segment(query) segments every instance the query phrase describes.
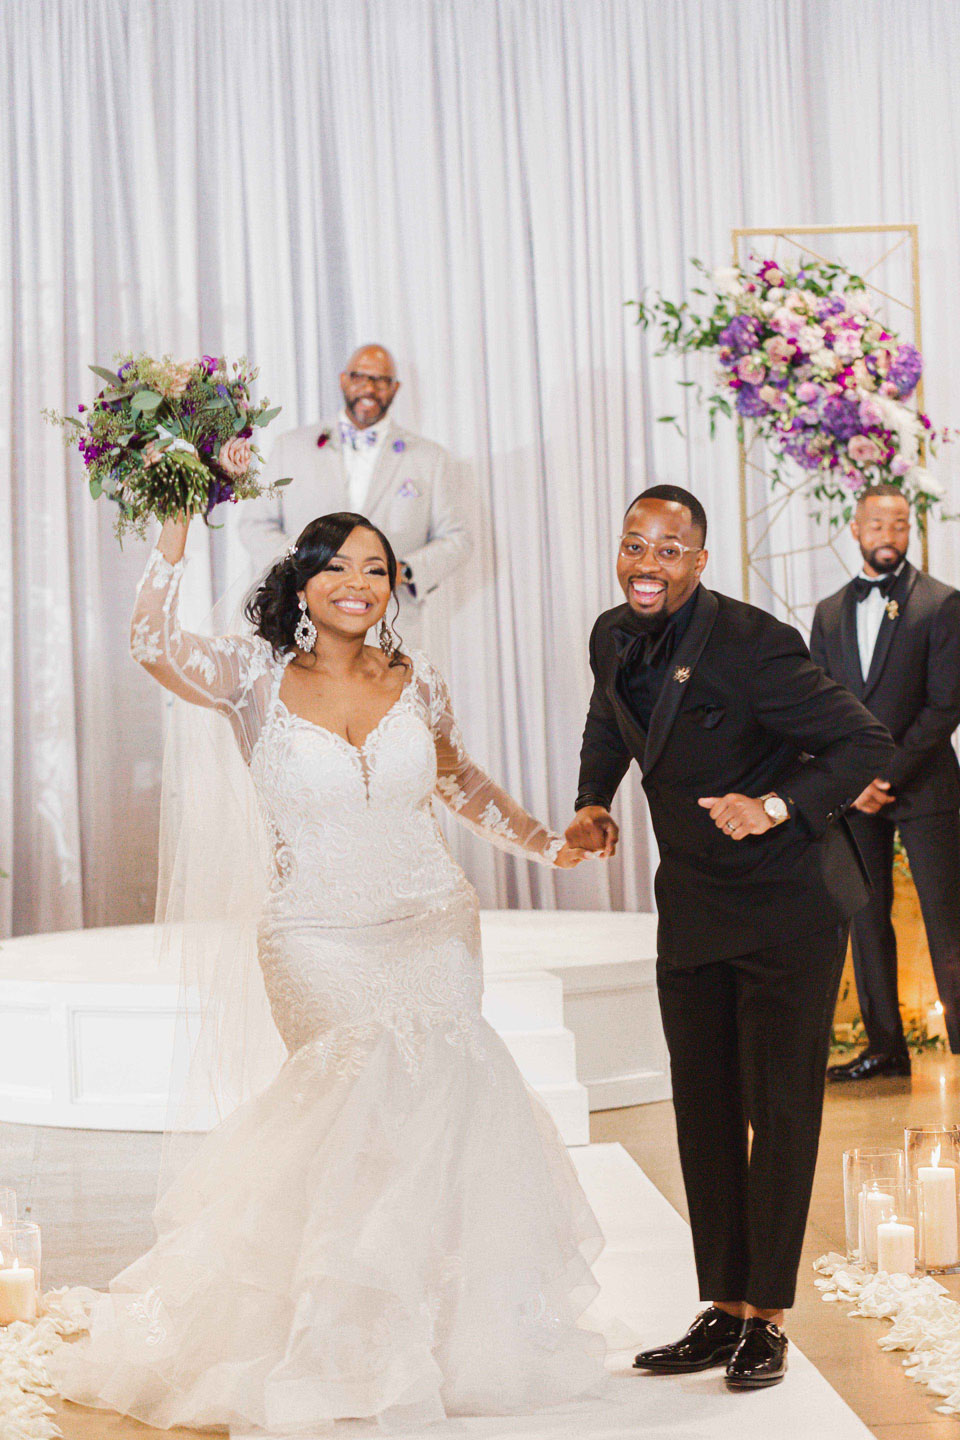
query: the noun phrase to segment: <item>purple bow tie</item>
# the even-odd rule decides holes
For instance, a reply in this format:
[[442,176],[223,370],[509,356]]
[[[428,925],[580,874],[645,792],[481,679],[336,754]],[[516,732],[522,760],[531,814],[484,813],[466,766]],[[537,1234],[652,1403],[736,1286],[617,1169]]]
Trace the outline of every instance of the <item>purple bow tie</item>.
[[340,421],[339,426],[342,443],[348,444],[355,450],[359,450],[364,446],[373,446],[377,444],[380,437],[380,431],[375,427],[360,430],[345,421]]

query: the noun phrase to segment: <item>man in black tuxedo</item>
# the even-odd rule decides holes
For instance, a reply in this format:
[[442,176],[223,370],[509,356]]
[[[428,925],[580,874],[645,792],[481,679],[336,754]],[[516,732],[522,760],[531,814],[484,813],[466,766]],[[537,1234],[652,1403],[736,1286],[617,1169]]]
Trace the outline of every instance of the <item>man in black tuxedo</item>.
[[677,1128],[701,1297],[712,1302],[680,1341],[637,1355],[638,1369],[679,1372],[725,1364],[730,1388],[753,1388],[783,1379],[787,1346],[781,1314],[792,1302],[817,1153],[830,1029],[851,915],[865,903],[869,888],[842,814],[873,776],[886,770],[893,746],[885,730],[853,697],[812,663],[799,633],[760,610],[704,589],[706,518],[697,498],[676,486],[656,486],[642,493],[626,515],[616,571],[627,603],[600,615],[591,635],[590,657],[595,683],[583,738],[577,815],[566,834],[571,844],[609,856],[619,835],[608,808],[632,758],[639,763],[661,856],[654,886],[659,914],[657,975],[662,1017],[670,1055]]
[[854,972],[869,1045],[857,1059],[829,1070],[830,1079],[850,1081],[884,1075],[910,1075],[910,1063],[899,1010],[896,939],[891,920],[894,833],[899,830],[918,892],[951,1051],[960,1053],[960,770],[950,739],[960,720],[960,592],[915,569],[906,559],[910,529],[909,503],[896,487],[879,485],[862,493],[851,528],[863,556],[863,573],[817,607],[811,634],[811,654],[827,673],[847,686],[888,729],[896,742],[896,750],[856,800],[849,820],[873,887],[871,899],[852,921]]

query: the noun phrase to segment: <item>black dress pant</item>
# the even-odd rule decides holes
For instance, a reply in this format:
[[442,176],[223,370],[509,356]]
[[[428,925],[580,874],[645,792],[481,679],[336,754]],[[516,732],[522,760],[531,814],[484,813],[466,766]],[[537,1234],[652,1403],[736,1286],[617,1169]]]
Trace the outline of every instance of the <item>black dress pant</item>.
[[847,940],[846,924],[806,935],[735,958],[687,967],[658,960],[657,976],[662,1017],[670,1056],[677,1132],[701,1297],[714,1302],[745,1302],[759,1309],[785,1309],[792,1305],[817,1156],[830,1032]]
[[869,816],[852,810],[847,816],[873,886],[870,901],[852,920],[852,948],[858,996],[870,1050],[899,1056],[907,1053],[899,1007],[897,947],[892,921],[894,832],[899,829],[919,898],[939,996],[942,1003],[951,1052],[960,1053],[960,813],[949,811],[895,821],[883,815]]

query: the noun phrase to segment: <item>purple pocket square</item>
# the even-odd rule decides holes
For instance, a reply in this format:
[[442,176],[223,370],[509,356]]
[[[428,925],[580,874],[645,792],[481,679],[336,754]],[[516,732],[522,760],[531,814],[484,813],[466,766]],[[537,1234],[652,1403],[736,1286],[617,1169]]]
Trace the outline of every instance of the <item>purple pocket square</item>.
[[412,499],[419,498],[421,493],[418,487],[410,480],[405,480],[397,492],[399,498],[408,498]]

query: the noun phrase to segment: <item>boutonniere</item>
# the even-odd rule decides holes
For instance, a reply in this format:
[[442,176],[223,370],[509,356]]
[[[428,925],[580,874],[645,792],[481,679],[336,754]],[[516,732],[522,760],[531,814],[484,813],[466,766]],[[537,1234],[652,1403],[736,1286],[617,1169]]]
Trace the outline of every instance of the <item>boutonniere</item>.
[[406,447],[404,440],[398,438],[393,442],[392,447],[393,451],[397,453],[402,453]]
[[673,673],[673,679],[679,684],[683,684],[690,678],[691,670],[689,666],[677,666]]
[[898,617],[899,611],[899,604],[894,598],[887,601],[885,608],[888,618],[892,621]]
[[317,448],[322,448],[327,444],[330,439],[331,433],[329,429],[321,430],[316,442]]

